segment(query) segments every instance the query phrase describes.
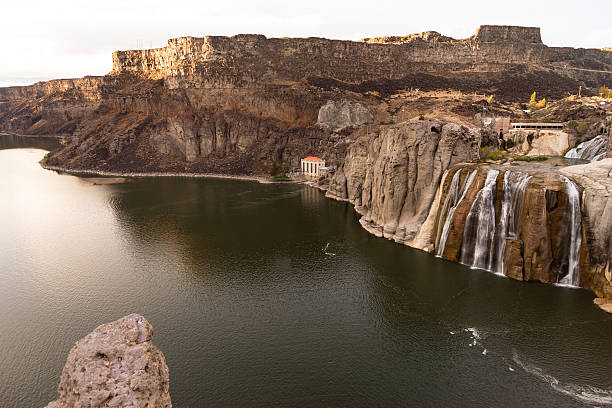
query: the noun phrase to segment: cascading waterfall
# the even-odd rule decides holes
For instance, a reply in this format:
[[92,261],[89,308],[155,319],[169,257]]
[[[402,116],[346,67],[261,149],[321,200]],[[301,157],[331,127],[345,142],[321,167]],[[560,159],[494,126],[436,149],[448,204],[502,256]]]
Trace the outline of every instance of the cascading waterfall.
[[570,235],[568,263],[568,274],[558,283],[574,286],[578,286],[579,282],[579,257],[581,242],[581,222],[580,199],[579,191],[574,183],[565,176],[560,176],[566,187],[569,202],[568,209],[570,213],[569,218]]
[[504,175],[503,193],[501,211],[498,229],[498,233],[497,248],[494,265],[489,265],[489,269],[503,276],[503,264],[506,246],[506,239],[509,238],[517,239],[520,226],[520,219],[522,212],[523,202],[525,190],[528,183],[531,178],[527,173],[506,171]]
[[[470,266],[483,269],[488,269],[492,261],[493,253],[493,248],[496,219],[495,214],[494,199],[496,186],[496,182],[499,171],[492,169],[487,172],[487,176],[483,187],[478,193],[467,216],[464,228],[461,256],[461,262]],[[469,233],[475,230],[475,234]]]
[[[504,275],[504,261],[508,239],[519,239],[525,194],[532,176],[521,171],[511,170],[489,169],[482,187],[475,196],[463,225],[460,253],[460,262],[472,267],[492,271],[500,275]],[[567,274],[557,282],[564,285],[578,286],[580,282],[579,267],[579,260],[581,244],[581,221],[580,194],[577,186],[567,177],[559,175],[560,179],[564,184],[568,200],[566,217],[568,225],[567,252]],[[451,227],[455,221],[454,216],[456,210],[465,197],[476,176],[478,170],[473,170],[459,186],[463,168],[455,173],[449,186],[449,190],[441,210],[437,228],[437,256],[443,255]],[[496,211],[497,181],[500,171],[504,171],[503,190],[499,204],[499,215]]]
[[606,153],[607,145],[607,135],[603,134],[589,140],[581,143],[577,146],[566,153],[564,157],[569,158],[575,158],[587,160],[592,161],[590,162],[596,161],[604,157]]
[[[438,242],[439,242],[438,247],[437,256],[442,256],[444,251],[448,235],[454,214],[456,209],[463,199],[467,191],[471,185],[478,170],[473,170],[470,174],[464,181],[460,191],[458,191],[458,187],[460,176],[462,169],[455,173],[452,180],[450,189],[445,201],[441,215],[445,214],[445,211],[448,209]],[[443,220],[441,216],[438,227],[438,231],[440,231],[440,222]]]
[[448,214],[449,207],[454,206],[458,199],[460,174],[461,175],[463,169],[459,169],[459,170],[455,172],[451,181],[450,187],[442,208],[438,222],[437,231],[436,241],[439,245],[445,220],[443,216]]

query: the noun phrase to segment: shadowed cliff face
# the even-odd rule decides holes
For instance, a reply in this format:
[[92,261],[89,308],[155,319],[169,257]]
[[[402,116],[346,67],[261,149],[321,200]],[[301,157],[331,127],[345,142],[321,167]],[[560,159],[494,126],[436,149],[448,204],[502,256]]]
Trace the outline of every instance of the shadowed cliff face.
[[273,167],[296,168],[302,155],[318,155],[331,162],[342,159],[346,145],[332,130],[316,126],[319,109],[329,101],[346,100],[362,104],[374,117],[374,125],[380,124],[377,113],[392,94],[415,87],[424,91],[453,89],[465,92],[491,93],[501,100],[526,100],[534,89],[538,89],[538,95],[550,99],[561,97],[577,89],[579,80],[592,87],[599,86],[597,73],[559,69],[564,65],[572,66],[588,60],[601,69],[612,67],[612,53],[600,50],[553,49],[541,43],[538,28],[483,26],[474,37],[458,40],[431,33],[388,39],[369,39],[357,42],[309,38],[303,39],[269,38],[259,35],[171,39],[166,47],[151,50],[119,51],[113,54],[113,70],[109,75],[71,80],[56,80],[25,87],[0,88],[0,129],[27,134],[57,134],[69,136],[70,144],[61,152],[52,157],[54,163],[65,167],[117,171],[183,171],[252,174],[268,174]]
[[553,163],[471,164],[465,162],[476,161],[480,146],[494,146],[497,141],[484,131],[428,120],[408,122],[381,128],[379,132],[360,138],[348,149],[345,160],[330,181],[326,196],[351,202],[362,216],[359,223],[372,234],[433,253],[444,258],[521,280],[581,286],[593,290],[599,297],[608,298],[612,295],[609,261],[612,257],[609,235],[610,219],[609,197],[611,164],[607,160],[586,165],[566,167]]
[[367,135],[359,139],[349,148],[343,167],[339,168],[331,180],[327,195],[334,198],[348,201],[355,205],[357,211],[363,216],[360,222],[367,230],[378,236],[383,236],[399,242],[407,243],[413,240],[426,218],[443,174],[450,167],[461,162],[468,162],[478,159],[480,147],[498,142],[493,135],[483,131],[454,124],[437,121],[424,120],[383,127],[378,134]]
[[268,174],[272,166],[298,167],[300,157],[310,154],[318,154],[332,161],[343,152],[344,146],[335,135],[316,126],[318,110],[327,100],[325,92],[313,92],[297,87],[291,91],[280,86],[261,90],[228,88],[231,84],[212,89],[193,88],[185,89],[168,89],[164,80],[140,79],[132,76],[106,77],[87,79],[85,88],[80,81],[51,81],[43,87],[39,84],[31,87],[32,97],[26,97],[27,90],[8,88],[12,101],[1,104],[0,123],[8,131],[32,134],[57,134],[69,137],[69,144],[54,156],[54,162],[68,168],[119,171],[185,171],[236,174]]

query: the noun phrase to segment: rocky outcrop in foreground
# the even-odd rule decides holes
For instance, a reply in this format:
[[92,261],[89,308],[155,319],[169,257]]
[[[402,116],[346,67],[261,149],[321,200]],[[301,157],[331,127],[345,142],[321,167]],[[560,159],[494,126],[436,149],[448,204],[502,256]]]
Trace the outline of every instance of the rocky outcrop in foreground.
[[169,392],[169,373],[163,353],[151,343],[153,328],[145,318],[136,314],[131,314],[116,321],[101,325],[88,335],[77,342],[70,352],[63,370],[58,388],[59,398],[49,404],[46,408],[98,407],[172,408]]

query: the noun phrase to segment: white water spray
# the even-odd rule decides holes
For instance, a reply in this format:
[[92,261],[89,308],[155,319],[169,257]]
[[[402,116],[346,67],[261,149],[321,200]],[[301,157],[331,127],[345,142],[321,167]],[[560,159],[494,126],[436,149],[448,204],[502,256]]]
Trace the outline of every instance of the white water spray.
[[[483,269],[490,269],[493,256],[493,248],[496,220],[494,202],[496,186],[496,182],[499,170],[490,169],[487,173],[487,177],[483,187],[478,193],[471,207],[466,220],[464,228],[461,256],[461,262],[470,266]],[[475,234],[469,233],[475,230]]]
[[504,175],[503,193],[501,211],[498,229],[498,233],[497,248],[494,265],[489,265],[489,269],[503,276],[503,264],[506,246],[506,239],[509,238],[517,239],[520,226],[520,220],[522,213],[524,195],[526,187],[531,177],[527,173],[506,171]]
[[560,176],[566,187],[568,198],[569,223],[570,235],[568,262],[568,274],[558,283],[574,286],[579,286],[579,258],[581,243],[581,222],[580,199],[579,192],[575,184],[565,176]]
[[[448,194],[444,204],[443,211],[447,208],[450,207],[447,212],[439,241],[437,255],[441,257],[444,252],[445,247],[453,217],[456,209],[463,199],[467,191],[471,185],[478,170],[473,170],[467,178],[465,179],[460,192],[457,191],[457,186],[459,182],[459,176],[461,171],[456,172],[451,183],[451,189]],[[455,187],[453,191],[453,184],[455,184]],[[445,213],[442,211],[441,216]],[[437,231],[440,231],[439,226]]]

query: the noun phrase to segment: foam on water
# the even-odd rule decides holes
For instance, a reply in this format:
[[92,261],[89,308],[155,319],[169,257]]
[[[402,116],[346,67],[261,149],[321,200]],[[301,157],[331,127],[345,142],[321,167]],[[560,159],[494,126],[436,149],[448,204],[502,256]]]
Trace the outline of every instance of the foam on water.
[[540,368],[532,364],[526,362],[521,359],[516,351],[513,351],[513,359],[514,363],[526,372],[534,376],[540,380],[549,384],[555,390],[561,393],[569,396],[578,401],[599,406],[603,405],[612,406],[612,389],[604,389],[592,386],[567,383],[563,383],[553,376],[545,372]]

